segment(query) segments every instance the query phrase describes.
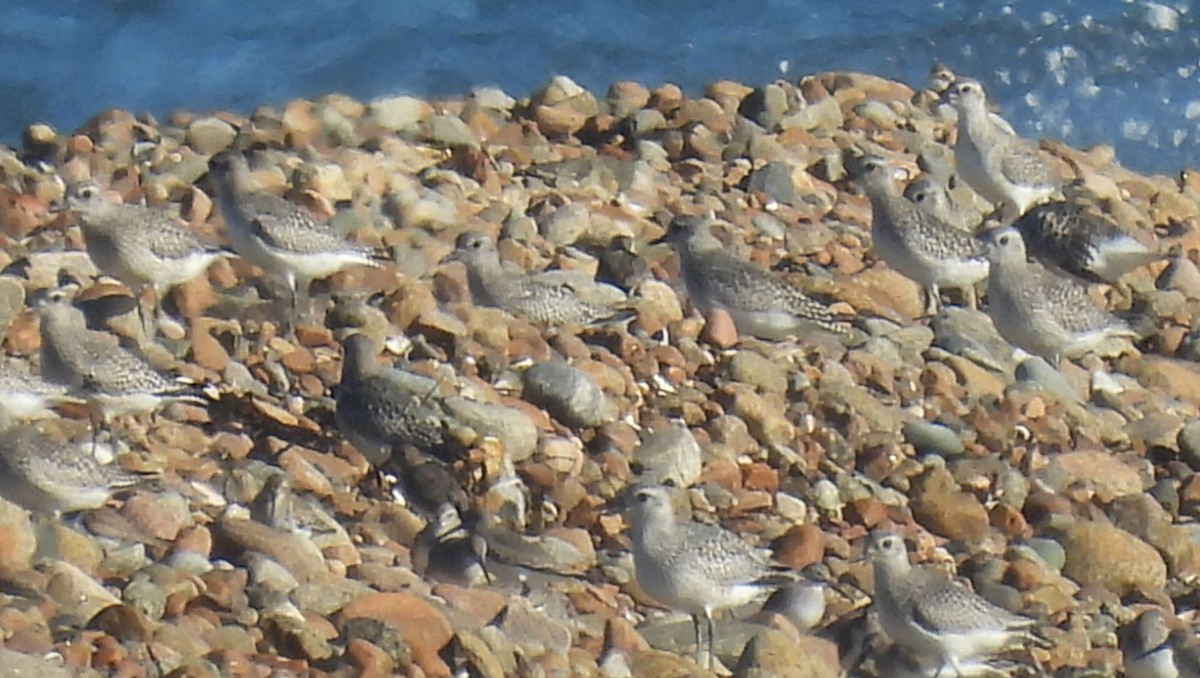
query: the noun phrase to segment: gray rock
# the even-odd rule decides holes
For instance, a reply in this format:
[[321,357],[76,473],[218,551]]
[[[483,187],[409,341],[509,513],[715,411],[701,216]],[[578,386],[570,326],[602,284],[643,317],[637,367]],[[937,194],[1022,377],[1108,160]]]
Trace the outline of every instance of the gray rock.
[[1177,438],[1181,459],[1194,471],[1200,471],[1200,420],[1188,424],[1179,431]]
[[460,397],[449,397],[442,402],[446,410],[457,423],[471,429],[481,436],[492,436],[499,440],[514,463],[525,461],[533,455],[537,448],[538,436],[538,429],[525,413],[517,409],[499,405],[470,400]]
[[788,384],[788,375],[778,364],[756,352],[748,350],[740,350],[735,353],[729,362],[729,374],[736,381],[754,386],[765,392],[782,394],[787,392]]
[[475,133],[467,126],[465,122],[455,115],[444,114],[435,116],[430,119],[426,135],[429,142],[448,148],[477,148],[481,145]]
[[371,102],[368,108],[366,119],[368,123],[372,123],[385,130],[395,132],[415,129],[424,118],[430,109],[426,102],[410,96],[394,96],[378,99]]
[[943,425],[926,421],[922,419],[913,419],[906,422],[901,429],[906,442],[911,443],[920,455],[929,454],[935,454],[944,457],[951,457],[961,455],[965,450],[965,446],[958,433]]
[[1044,359],[1038,356],[1029,356],[1018,365],[1015,372],[1017,381],[1057,395],[1069,401],[1079,401],[1079,396],[1063,374]]
[[149,618],[155,620],[161,619],[164,614],[167,596],[166,592],[147,575],[143,573],[139,573],[132,578],[122,591],[122,598],[125,603],[145,614]]
[[216,154],[230,147],[234,142],[237,132],[228,122],[214,117],[203,117],[195,120],[188,126],[185,138],[186,143],[199,154],[207,156]]
[[798,128],[805,130],[812,130],[817,128],[834,129],[841,127],[844,122],[844,117],[839,103],[834,97],[830,96],[803,107],[796,112],[784,118],[779,124],[782,129]]
[[561,360],[551,360],[534,365],[523,373],[524,390],[523,397],[530,402],[544,408],[553,416],[569,426],[576,427],[593,427],[615,420],[618,409],[588,375]]
[[1027,543],[1028,547],[1050,568],[1056,572],[1061,572],[1066,562],[1066,552],[1063,546],[1057,540],[1046,538],[1032,538]]
[[772,162],[750,173],[747,190],[761,192],[777,202],[787,204],[794,204],[797,198],[795,184],[792,178],[792,168],[784,162]]
[[633,462],[641,468],[640,481],[661,484],[670,479],[678,487],[689,487],[697,481],[702,471],[702,452],[700,446],[689,429],[683,424],[673,423],[666,427],[647,434],[633,453]]
[[956,355],[966,358],[992,370],[1007,373],[1016,368],[1011,345],[1001,337],[987,315],[979,311],[958,307],[946,307],[933,319],[934,345]]

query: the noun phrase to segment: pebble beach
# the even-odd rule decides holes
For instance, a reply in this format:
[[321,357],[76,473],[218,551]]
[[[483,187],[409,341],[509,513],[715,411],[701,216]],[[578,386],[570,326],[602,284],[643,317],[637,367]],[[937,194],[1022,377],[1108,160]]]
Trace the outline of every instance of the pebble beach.
[[[928,89],[860,73],[830,71],[756,87],[720,80],[691,98],[676,86],[621,82],[595,93],[560,75],[528,96],[486,88],[444,101],[401,96],[365,101],[334,94],[240,114],[176,112],[161,120],[116,109],[99,113],[74,132],[32,123],[18,148],[0,148],[0,327],[5,355],[38,373],[42,335],[27,301],[68,274],[83,287],[77,299],[106,316],[96,323],[159,367],[206,386],[209,402],[172,404],[156,417],[118,417],[110,432],[124,468],[156,474],[155,483],[120,492],[102,508],[50,519],[0,500],[0,664],[50,676],[588,676],[604,678],[714,675],[694,662],[690,620],[661,607],[637,586],[620,498],[634,483],[671,481],[692,515],[771,549],[777,562],[828,583],[826,616],[810,630],[781,613],[743,609],[717,619],[717,675],[802,678],[920,675],[870,620],[873,568],[860,558],[868,533],[884,526],[905,536],[914,562],[957,573],[991,603],[1033,619],[1040,643],[1012,649],[992,675],[1123,676],[1118,631],[1150,607],[1167,610],[1178,627],[1194,626],[1200,561],[1200,332],[1200,176],[1193,168],[1151,177],[1124,169],[1111,146],[1077,149],[1048,138],[1039,145],[1064,190],[1165,256],[1091,292],[1097,305],[1149,319],[1155,331],[1136,342],[1116,342],[1055,368],[1012,349],[982,310],[951,303],[927,318],[922,288],[872,255],[871,203],[847,177],[848,153],[882,155],[912,176],[953,165],[954,120]],[[71,182],[94,180],[115,200],[171,209],[199,236],[228,243],[208,161],[229,148],[250,155],[257,184],[320,216],[381,265],[350,267],[312,286],[313,313],[287,333],[281,284],[232,255],[168,294],[158,337],[146,338],[130,290],[91,263],[77,219],[56,209]],[[417,542],[428,520],[340,431],[333,411],[345,337],[368,335],[385,361],[420,376],[453,423],[451,469],[478,514],[489,573],[482,581],[435,575]],[[854,341],[820,333],[773,341],[740,335],[727,313],[696,313],[680,284],[678,257],[658,241],[680,214],[710,216],[729,251],[779,274],[857,324]],[[506,266],[553,276],[607,304],[615,293],[631,314],[624,322],[550,327],[474,302],[465,266],[444,262],[465,230],[491,235]],[[631,238],[650,273],[628,293],[591,283],[601,250],[618,235]],[[67,403],[40,424],[74,440],[91,437],[83,407]],[[963,184],[950,191],[958,205],[982,218],[991,208]]]

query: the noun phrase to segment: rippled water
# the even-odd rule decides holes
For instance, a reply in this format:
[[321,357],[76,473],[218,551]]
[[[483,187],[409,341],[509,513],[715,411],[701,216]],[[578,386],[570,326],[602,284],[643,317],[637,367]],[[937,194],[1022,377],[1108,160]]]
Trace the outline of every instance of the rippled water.
[[527,95],[554,74],[566,74],[600,92],[616,79],[633,79],[651,85],[671,80],[694,92],[711,79],[730,78],[757,85],[777,78],[784,63],[791,77],[833,68],[861,70],[921,85],[934,58],[983,81],[1009,118],[1026,134],[1056,137],[1084,147],[1099,142],[1113,143],[1123,164],[1142,170],[1172,172],[1191,164],[1200,144],[1200,30],[1190,2],[1160,4],[1146,1],[944,2],[831,3],[826,0],[713,0],[703,3],[633,0],[567,3],[544,0],[302,0],[278,3],[222,0],[51,0],[15,1],[0,6],[0,140],[16,144],[26,123],[43,120],[71,130],[96,111],[114,106],[162,114],[173,108],[251,110],[257,105],[340,90],[363,99],[399,91],[424,96],[455,95],[481,84],[498,85],[514,95]]

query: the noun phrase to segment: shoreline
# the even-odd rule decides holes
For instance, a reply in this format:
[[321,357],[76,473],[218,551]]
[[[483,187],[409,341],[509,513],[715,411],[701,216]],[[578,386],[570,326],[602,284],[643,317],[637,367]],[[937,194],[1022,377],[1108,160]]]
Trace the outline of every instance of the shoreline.
[[[1195,517],[1200,506],[1200,342],[1192,323],[1200,314],[1200,174],[1143,176],[1115,165],[1112,146],[1081,150],[1044,140],[1040,150],[1080,198],[1140,238],[1176,253],[1093,293],[1108,307],[1148,313],[1157,332],[1141,344],[1063,364],[1062,374],[1022,364],[980,311],[956,307],[927,322],[919,287],[870,254],[871,205],[847,180],[844,158],[852,147],[887,155],[917,176],[919,165],[949,167],[953,125],[934,113],[930,93],[863,73],[825,73],[756,88],[721,80],[690,98],[677,87],[620,82],[598,95],[560,76],[524,100],[487,88],[461,99],[429,101],[404,96],[361,102],[338,94],[259,109],[250,115],[174,113],[162,121],[106,110],[69,135],[31,124],[21,150],[0,152],[0,269],[26,256],[29,269],[0,278],[0,319],[7,354],[32,362],[41,339],[23,300],[52,285],[61,266],[85,282],[84,300],[128,296],[128,290],[89,266],[78,224],[51,211],[67,183],[93,178],[121,200],[171,208],[201,237],[227,242],[207,162],[228,147],[251,152],[258,183],[319,215],[385,262],[380,268],[350,268],[313,287],[321,320],[286,338],[276,321],[279,289],[245,260],[225,259],[169,296],[176,323],[150,351],[154,359],[223,394],[212,407],[177,406],[155,421],[124,422],[115,430],[139,465],[162,472],[164,491],[141,489],[101,510],[98,533],[55,523],[60,558],[34,569],[38,531],[23,512],[0,501],[0,579],[43,596],[9,594],[13,614],[0,619],[7,647],[31,658],[56,652],[71,673],[147,667],[217,676],[247,664],[325,675],[448,675],[467,666],[485,677],[516,675],[522,662],[550,674],[652,676],[689,671],[690,627],[663,618],[633,582],[624,527],[607,506],[637,475],[672,477],[687,485],[693,510],[773,549],[780,562],[870,591],[871,567],[852,561],[869,529],[890,523],[918,545],[918,562],[968,561],[975,588],[1032,616],[1053,647],[1026,652],[1055,673],[1085,666],[1115,672],[1121,658],[1110,630],[1127,623],[1150,601],[1186,608],[1195,601],[1186,581],[1200,566]],[[464,270],[441,263],[465,229],[501,236],[501,257],[526,270],[558,269],[590,280],[598,261],[587,252],[623,235],[645,247],[678,214],[714,214],[729,250],[786,276],[805,291],[865,320],[867,343],[851,347],[815,336],[794,343],[756,340],[692,311],[677,286],[678,266],[667,248],[646,247],[652,277],[634,296],[635,319],[627,326],[547,331],[520,318],[473,304]],[[460,405],[461,467],[478,464],[474,501],[497,522],[487,526],[498,582],[472,588],[434,582],[413,570],[420,516],[377,490],[367,461],[336,429],[331,402],[342,362],[340,342],[353,329],[434,384],[430,398]],[[748,645],[746,675],[833,675],[841,639],[829,629],[805,635],[781,615],[762,614],[729,636]],[[602,397],[599,419],[571,410],[574,391],[521,398],[522,369],[557,356],[568,360]],[[321,531],[308,533],[261,521],[252,507],[279,472]],[[827,622],[854,627],[869,600],[839,592],[830,595]],[[136,313],[110,318],[111,332],[138,341]],[[982,216],[987,206],[960,185],[953,198]],[[474,403],[492,405],[500,423],[469,418]],[[887,654],[876,654],[861,675],[887,675]],[[682,422],[687,436],[647,436]],[[81,621],[51,633],[55,617]]]

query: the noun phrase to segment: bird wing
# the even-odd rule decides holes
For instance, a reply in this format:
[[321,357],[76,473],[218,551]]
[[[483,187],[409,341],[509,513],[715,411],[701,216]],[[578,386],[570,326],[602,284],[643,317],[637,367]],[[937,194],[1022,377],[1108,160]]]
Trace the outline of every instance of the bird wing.
[[315,218],[311,213],[281,197],[268,194],[249,195],[245,211],[254,235],[259,238],[268,246],[301,254],[310,254],[333,251],[343,251],[352,246]]
[[1033,620],[1018,616],[990,603],[958,582],[936,576],[930,572],[926,572],[930,577],[918,596],[914,595],[910,601],[913,621],[920,627],[932,633],[950,633],[980,630],[995,630],[1014,629],[1033,624]]
[[999,168],[1005,179],[1014,184],[1028,186],[1050,186],[1058,184],[1058,180],[1044,161],[1032,147],[1017,137],[1012,137],[1000,157]]

